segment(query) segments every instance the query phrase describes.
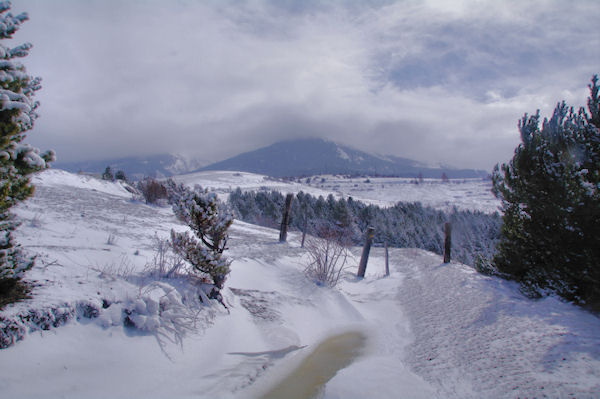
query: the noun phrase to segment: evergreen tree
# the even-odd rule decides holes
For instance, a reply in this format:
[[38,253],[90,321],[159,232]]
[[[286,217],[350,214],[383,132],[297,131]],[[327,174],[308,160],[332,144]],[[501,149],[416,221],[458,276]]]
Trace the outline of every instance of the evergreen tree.
[[103,180],[112,181],[114,180],[114,176],[110,167],[111,166],[107,166],[105,170],[102,175],[102,178]]
[[27,43],[11,48],[3,44],[5,39],[11,39],[22,23],[29,19],[26,12],[15,16],[8,12],[11,6],[10,2],[0,2],[0,76],[0,292],[5,293],[15,285],[26,270],[32,267],[33,259],[25,257],[15,243],[11,233],[18,226],[10,211],[13,206],[33,195],[34,188],[30,180],[31,174],[49,167],[46,163],[55,160],[53,151],[42,154],[38,150],[23,142],[26,132],[33,128],[38,102],[33,100],[34,93],[41,88],[40,79],[28,75],[24,66],[15,59],[27,56],[32,45]]
[[497,270],[521,282],[531,294],[538,295],[544,290],[555,291],[566,298],[598,308],[600,304],[600,149],[598,80],[594,75],[590,89],[587,112],[583,107],[577,113],[563,102],[557,105],[550,120],[545,119],[539,128],[539,111],[533,116],[526,115],[518,122],[522,143],[517,147],[513,158],[508,164],[496,165],[492,178],[494,194],[501,200],[504,213],[501,240],[493,263]]
[[190,226],[196,238],[186,232],[182,233],[171,231],[171,238],[174,250],[191,264],[197,272],[209,274],[217,288],[222,288],[229,272],[230,261],[222,256],[228,238],[227,231],[234,219],[218,201],[215,194],[199,189],[193,191],[186,188],[184,192],[180,193],[179,200],[173,204],[174,213],[178,218]]
[[127,182],[127,178],[125,172],[121,170],[118,170],[115,174],[115,178],[116,180],[120,180],[126,182]]

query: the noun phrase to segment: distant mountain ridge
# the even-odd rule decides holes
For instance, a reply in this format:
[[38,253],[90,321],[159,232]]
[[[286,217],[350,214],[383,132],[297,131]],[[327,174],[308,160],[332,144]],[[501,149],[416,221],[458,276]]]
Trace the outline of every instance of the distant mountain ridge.
[[471,178],[488,176],[488,172],[482,170],[464,169],[458,169],[447,167],[431,167],[409,159],[393,156],[383,156],[371,154],[329,141],[316,138],[277,142],[269,146],[241,154],[225,160],[202,167],[198,171],[218,170],[241,171],[267,175],[275,177],[297,177],[324,174],[339,174],[381,176],[414,177],[421,175],[425,178],[440,178],[444,173],[450,178]]
[[99,174],[109,165],[114,173],[120,169],[130,178],[136,180],[147,176],[159,178],[200,171],[219,170],[248,172],[277,177],[297,177],[328,174],[410,177],[439,178],[445,173],[449,178],[474,178],[487,176],[488,172],[482,170],[458,169],[446,166],[431,166],[412,160],[391,155],[375,155],[319,138],[309,138],[277,142],[269,146],[245,153],[208,165],[200,159],[169,154],[162,154],[143,157],[130,157],[114,159],[76,162],[54,162],[53,167],[76,173],[80,171]]
[[108,165],[112,169],[113,173],[119,170],[124,171],[128,178],[136,180],[145,177],[154,177],[161,178],[191,172],[207,164],[201,160],[172,154],[160,154],[143,157],[131,157],[103,160],[72,162],[56,162],[51,165],[55,168],[66,170],[70,172],[76,173],[81,171],[89,173],[102,173]]

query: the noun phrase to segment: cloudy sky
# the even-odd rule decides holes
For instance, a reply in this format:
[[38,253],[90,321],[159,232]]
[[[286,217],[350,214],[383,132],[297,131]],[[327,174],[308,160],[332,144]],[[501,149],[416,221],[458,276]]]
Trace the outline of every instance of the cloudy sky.
[[539,110],[548,116],[558,100],[577,106],[584,105],[590,76],[600,72],[600,1],[467,0],[329,1],[273,0],[269,1],[13,0],[12,13],[29,12],[30,19],[13,38],[14,45],[28,41],[35,46],[23,62],[31,74],[42,77],[43,89],[37,93],[41,114],[27,140],[42,149],[54,149],[62,162],[170,152],[197,156],[211,162],[281,140],[302,137],[322,137],[368,151],[457,166],[491,169],[495,163],[508,161],[519,140],[517,121],[524,113]]

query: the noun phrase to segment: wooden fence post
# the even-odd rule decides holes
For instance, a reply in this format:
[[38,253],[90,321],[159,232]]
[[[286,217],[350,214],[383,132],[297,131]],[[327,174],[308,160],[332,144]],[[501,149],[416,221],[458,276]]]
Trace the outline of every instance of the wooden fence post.
[[389,268],[389,258],[388,245],[386,240],[385,245],[385,276],[389,276],[390,275]]
[[374,227],[368,227],[367,229],[365,241],[359,266],[358,270],[357,277],[364,278],[371,246],[374,235]]
[[445,263],[449,263],[451,259],[451,223],[446,221],[445,226],[445,230],[444,251],[444,258],[443,262]]
[[305,240],[307,232],[308,224],[308,219],[305,218],[304,223],[302,235],[301,244],[301,248],[304,248]]
[[279,240],[281,242],[285,242],[287,239],[287,231],[288,227],[291,208],[292,201],[293,197],[293,194],[289,193],[286,196],[284,212],[282,220],[281,225]]

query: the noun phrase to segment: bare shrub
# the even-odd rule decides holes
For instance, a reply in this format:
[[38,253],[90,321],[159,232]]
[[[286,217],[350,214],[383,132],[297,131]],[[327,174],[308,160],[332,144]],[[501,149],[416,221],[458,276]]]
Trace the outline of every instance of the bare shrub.
[[153,178],[147,178],[140,181],[137,187],[143,195],[144,199],[147,204],[159,204],[163,199],[163,203],[167,201],[168,197],[167,187],[161,182]]
[[118,262],[116,261],[102,265],[97,265],[90,268],[93,270],[100,273],[100,277],[115,281],[118,278],[126,279],[132,276],[135,270],[135,265],[130,262],[129,258],[124,255],[120,258]]
[[116,245],[116,243],[117,239],[115,234],[110,232],[107,238],[106,243],[108,245]]
[[321,226],[319,234],[319,237],[310,236],[306,241],[305,247],[308,253],[309,259],[309,263],[305,270],[305,274],[320,284],[333,287],[337,284],[344,269],[349,255],[348,242],[344,235],[340,233],[340,230],[334,227],[329,228]]
[[168,278],[180,275],[189,275],[190,271],[188,265],[180,255],[174,251],[171,241],[167,238],[162,238],[155,234],[153,238],[152,246],[154,250],[154,253],[151,260],[146,265],[144,271],[148,274],[157,278]]
[[38,228],[42,226],[43,222],[41,213],[36,213],[30,221],[29,226],[31,227]]
[[166,283],[154,281],[140,289],[139,295],[135,298],[127,299],[123,305],[124,321],[125,325],[154,335],[163,353],[170,359],[168,352],[168,342],[182,346],[184,337],[189,333],[194,332],[206,325],[214,316],[214,312],[201,306],[202,302],[198,294],[203,291],[192,288],[177,288]]

